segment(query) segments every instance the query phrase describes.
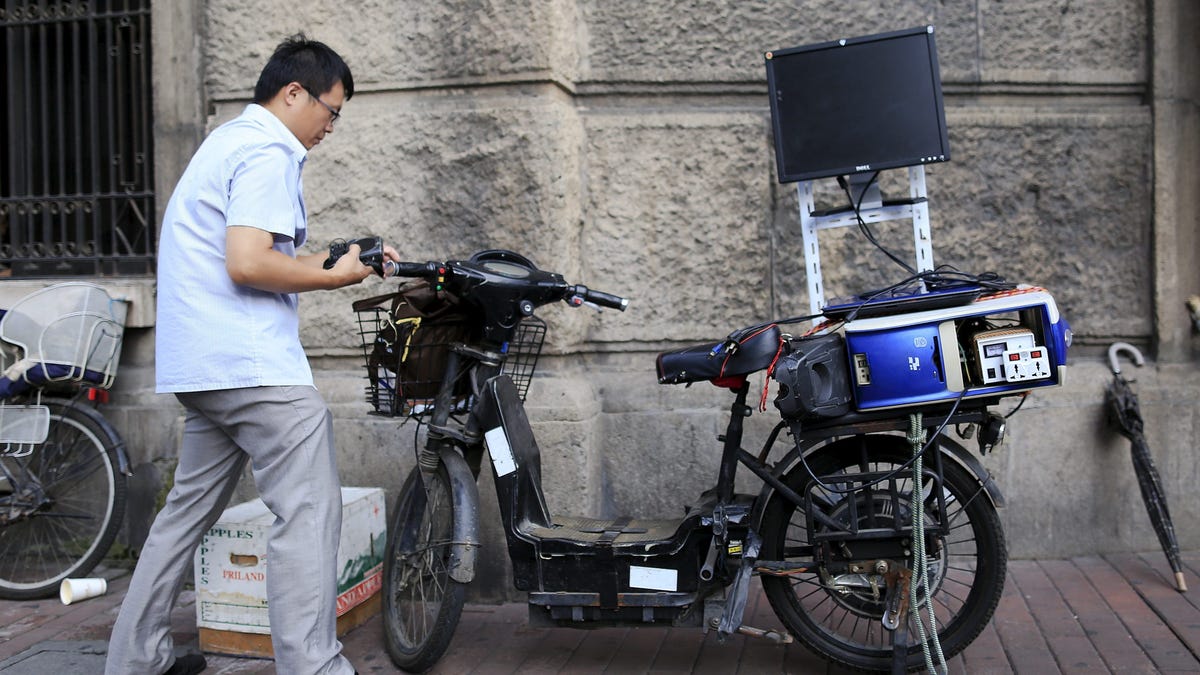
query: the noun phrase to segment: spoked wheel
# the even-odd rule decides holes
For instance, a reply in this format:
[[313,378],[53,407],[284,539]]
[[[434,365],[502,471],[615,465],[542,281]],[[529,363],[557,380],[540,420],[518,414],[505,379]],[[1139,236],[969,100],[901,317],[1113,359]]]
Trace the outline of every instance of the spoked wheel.
[[24,457],[0,456],[0,597],[7,599],[27,599],[54,596],[64,578],[86,576],[107,553],[123,522],[126,493],[126,477],[119,471],[116,453],[120,438],[103,417],[90,408],[56,400],[45,401],[51,415],[47,440]]
[[448,567],[453,531],[453,502],[448,474],[444,465],[439,463],[438,470],[428,475],[424,482],[418,469],[413,470],[402,489],[388,535],[387,553],[384,566],[383,609],[387,648],[393,662],[405,671],[421,672],[433,666],[446,650],[459,620],[464,602],[465,584],[449,578]]
[[[899,521],[909,525],[914,495],[921,496],[928,523],[937,520],[949,524],[949,535],[926,540],[926,569],[942,652],[947,659],[965,649],[981,632],[993,615],[1003,590],[1007,555],[999,518],[989,498],[971,474],[951,460],[943,459],[944,478],[939,499],[936,481],[927,478],[915,491],[911,467],[901,469],[893,484],[885,482],[874,490],[840,494],[836,490],[853,483],[853,475],[896,471],[911,458],[911,449],[902,437],[875,435],[840,441],[820,448],[807,458],[808,465],[828,488],[816,487],[813,500],[823,515],[814,528],[817,538],[835,524],[887,529]],[[886,585],[867,554],[858,570],[811,569],[784,576],[762,576],[763,588],[776,614],[796,637],[825,658],[855,669],[881,671],[892,669],[894,632],[884,628]],[[762,526],[763,544],[760,560],[813,560],[814,546],[803,509],[776,495],[766,509]],[[916,620],[905,611],[909,646],[906,666],[910,671],[925,666]],[[802,464],[787,474],[786,483],[803,496],[812,480]],[[926,634],[931,634],[924,586],[918,587],[919,608]],[[870,543],[850,541],[845,550],[866,550]]]

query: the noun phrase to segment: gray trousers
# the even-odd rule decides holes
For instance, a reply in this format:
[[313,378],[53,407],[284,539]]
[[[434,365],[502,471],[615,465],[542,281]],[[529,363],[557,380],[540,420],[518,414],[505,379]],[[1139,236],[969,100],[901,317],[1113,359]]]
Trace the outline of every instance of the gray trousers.
[[184,435],[173,487],[161,512],[157,515],[139,559],[111,636],[105,673],[164,673],[174,662],[170,615],[203,534],[218,520],[226,506],[248,458],[260,497],[276,517],[269,534],[267,588],[268,608],[277,672],[290,674],[349,674],[355,670],[343,656],[336,635],[336,557],[341,525],[341,499],[332,432],[332,418],[324,401],[313,387],[260,387],[177,394],[186,411]]

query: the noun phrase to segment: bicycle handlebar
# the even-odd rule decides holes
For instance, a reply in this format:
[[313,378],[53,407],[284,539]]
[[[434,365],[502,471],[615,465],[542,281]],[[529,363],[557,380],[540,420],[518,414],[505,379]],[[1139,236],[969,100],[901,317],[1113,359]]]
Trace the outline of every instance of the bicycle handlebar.
[[508,251],[488,251],[467,261],[387,262],[387,276],[427,279],[445,287],[461,297],[481,294],[477,300],[481,301],[498,292],[501,286],[509,290],[503,294],[503,301],[526,300],[540,305],[560,298],[574,308],[585,304],[624,311],[629,305],[628,299],[579,285],[567,285],[560,275],[537,269],[527,258]]
[[628,307],[629,299],[604,292],[593,290],[581,285],[577,285],[572,288],[564,300],[574,308],[586,303],[623,311]]

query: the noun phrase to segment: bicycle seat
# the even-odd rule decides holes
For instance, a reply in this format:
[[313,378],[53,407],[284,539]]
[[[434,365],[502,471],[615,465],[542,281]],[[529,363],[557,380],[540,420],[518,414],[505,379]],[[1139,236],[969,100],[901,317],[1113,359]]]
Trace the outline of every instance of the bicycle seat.
[[663,384],[679,384],[741,376],[769,368],[779,355],[782,344],[782,333],[777,324],[737,331],[724,341],[704,344],[661,353],[657,357],[656,364],[659,382]]

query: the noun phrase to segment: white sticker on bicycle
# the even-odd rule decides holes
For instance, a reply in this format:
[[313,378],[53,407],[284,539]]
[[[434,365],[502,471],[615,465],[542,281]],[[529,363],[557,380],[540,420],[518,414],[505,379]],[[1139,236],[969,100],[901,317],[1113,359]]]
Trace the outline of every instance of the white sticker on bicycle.
[[484,433],[486,444],[494,466],[497,476],[505,476],[517,470],[513,454],[505,433],[503,427],[496,427]]
[[678,572],[672,569],[656,568],[630,565],[629,571],[629,587],[673,592],[677,591]]

